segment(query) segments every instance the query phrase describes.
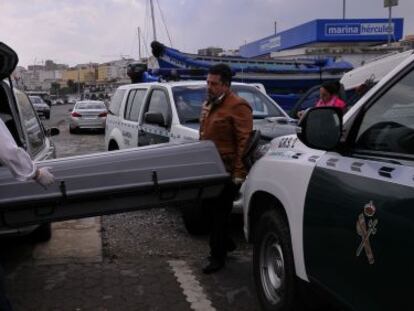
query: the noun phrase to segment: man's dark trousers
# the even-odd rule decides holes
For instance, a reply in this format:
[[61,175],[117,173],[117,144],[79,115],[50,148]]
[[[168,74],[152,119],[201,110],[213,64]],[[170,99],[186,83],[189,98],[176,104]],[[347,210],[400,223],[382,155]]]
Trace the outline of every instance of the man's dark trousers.
[[210,237],[210,252],[211,257],[221,262],[224,262],[227,254],[227,248],[229,239],[230,239],[228,234],[229,218],[233,206],[233,202],[237,194],[239,187],[232,182],[230,180],[225,186],[219,197],[209,202],[209,207],[211,208],[212,226]]

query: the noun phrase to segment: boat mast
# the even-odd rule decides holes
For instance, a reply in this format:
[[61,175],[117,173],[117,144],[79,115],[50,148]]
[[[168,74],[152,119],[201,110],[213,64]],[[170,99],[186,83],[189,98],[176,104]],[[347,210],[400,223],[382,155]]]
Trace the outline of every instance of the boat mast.
[[141,52],[141,34],[140,27],[138,27],[138,43],[139,55],[139,59],[140,61],[142,57]]
[[157,40],[156,33],[155,20],[154,15],[154,11],[153,0],[150,0],[151,15],[153,30],[153,40],[155,41]]

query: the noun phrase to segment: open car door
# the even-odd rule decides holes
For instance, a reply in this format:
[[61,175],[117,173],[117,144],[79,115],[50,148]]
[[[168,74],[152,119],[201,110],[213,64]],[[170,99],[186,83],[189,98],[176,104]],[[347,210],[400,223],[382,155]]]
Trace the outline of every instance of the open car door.
[[130,149],[43,161],[38,163],[39,167],[50,166],[57,182],[45,190],[34,181],[21,182],[16,181],[5,167],[0,167],[0,229],[53,221],[101,215],[175,204],[217,196],[229,177],[213,143],[208,141],[183,144],[162,144]]

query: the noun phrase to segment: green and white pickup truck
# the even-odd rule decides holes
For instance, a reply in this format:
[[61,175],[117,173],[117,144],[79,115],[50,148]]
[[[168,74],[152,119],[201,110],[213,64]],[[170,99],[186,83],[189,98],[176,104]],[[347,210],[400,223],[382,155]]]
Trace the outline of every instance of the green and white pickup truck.
[[411,237],[414,232],[414,55],[410,55],[392,70],[371,89],[343,116],[334,107],[312,108],[307,112],[299,125],[298,134],[273,139],[268,151],[253,167],[245,183],[243,198],[246,237],[254,246],[253,259],[255,283],[261,305],[264,310],[288,310],[308,301],[310,289],[320,289],[342,307],[353,310],[410,310],[414,308],[412,297],[412,280],[414,276],[414,241]]

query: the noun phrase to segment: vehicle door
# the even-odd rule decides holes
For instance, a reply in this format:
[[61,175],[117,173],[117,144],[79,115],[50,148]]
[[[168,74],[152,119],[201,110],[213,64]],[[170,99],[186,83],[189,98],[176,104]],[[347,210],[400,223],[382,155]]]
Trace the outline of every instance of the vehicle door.
[[138,145],[143,146],[152,144],[165,143],[170,141],[170,133],[172,122],[172,114],[170,98],[166,89],[161,87],[154,87],[149,92],[143,112],[141,116],[142,119],[138,135]]
[[414,216],[414,73],[412,64],[378,90],[349,120],[344,129],[348,133],[345,146],[337,152],[327,152],[318,162],[310,181],[305,202],[304,223],[304,246],[306,269],[310,278],[341,298],[356,310],[403,310],[412,304],[412,281],[414,277],[413,263],[414,259]]
[[138,88],[129,90],[124,108],[123,115],[123,122],[121,130],[122,132],[123,141],[125,148],[129,148],[138,146],[138,140],[139,122],[138,124],[139,116],[144,100],[147,93],[147,89],[143,88]]
[[26,143],[26,151],[30,154],[32,158],[38,161],[43,160],[50,159],[55,157],[55,149],[53,145],[51,145],[46,136],[36,113],[33,108],[27,95],[20,91],[16,89],[15,94],[17,105],[19,113],[22,127],[24,135],[24,139]]

